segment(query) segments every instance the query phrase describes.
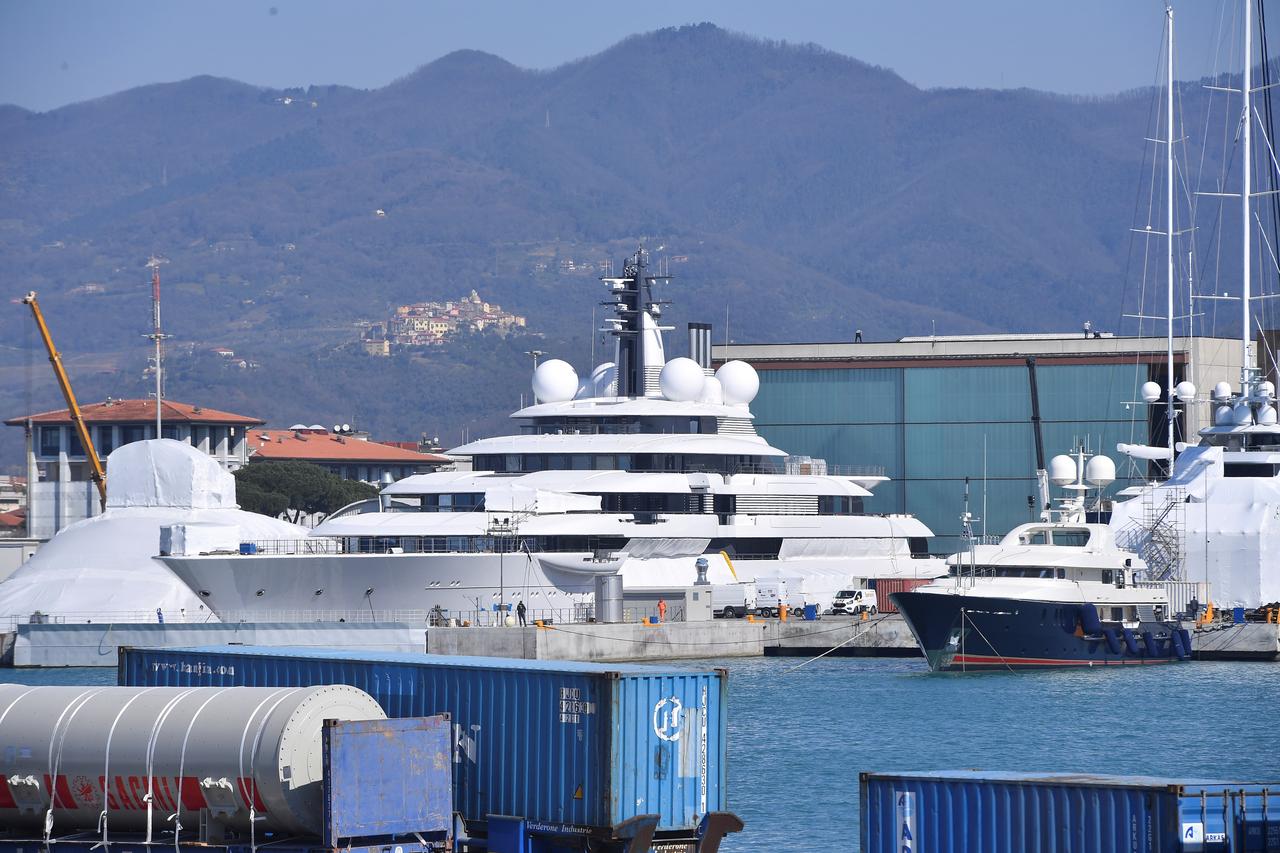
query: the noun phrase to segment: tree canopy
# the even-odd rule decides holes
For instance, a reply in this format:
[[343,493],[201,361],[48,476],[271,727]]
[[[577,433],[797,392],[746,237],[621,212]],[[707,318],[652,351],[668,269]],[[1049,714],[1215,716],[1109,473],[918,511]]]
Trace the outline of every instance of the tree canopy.
[[296,461],[252,463],[235,471],[238,504],[246,511],[277,517],[290,510],[296,522],[303,515],[318,514],[327,515],[350,503],[375,497],[379,494],[377,488],[362,482],[346,480],[317,465]]

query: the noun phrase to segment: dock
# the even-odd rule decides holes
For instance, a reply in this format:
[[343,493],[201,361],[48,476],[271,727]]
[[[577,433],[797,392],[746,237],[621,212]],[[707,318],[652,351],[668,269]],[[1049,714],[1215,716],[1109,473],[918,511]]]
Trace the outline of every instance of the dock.
[[673,622],[651,625],[636,623],[597,624],[593,623],[493,628],[431,628],[427,635],[427,652],[435,654],[496,656],[543,660],[571,660],[609,662],[787,655],[806,656],[818,655],[916,657],[920,653],[903,619],[896,614],[884,614],[866,620],[831,615],[815,621],[766,619],[762,620],[718,620],[699,622]]
[[1193,659],[1211,661],[1280,661],[1280,624],[1264,622],[1242,622],[1238,623],[1214,623],[1198,626],[1193,635]]

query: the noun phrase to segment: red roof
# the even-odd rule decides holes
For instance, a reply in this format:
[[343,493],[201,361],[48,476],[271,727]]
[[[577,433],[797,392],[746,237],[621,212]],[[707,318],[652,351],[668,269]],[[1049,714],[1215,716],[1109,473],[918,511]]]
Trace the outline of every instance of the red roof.
[[[133,399],[81,405],[82,415],[87,423],[153,422],[155,418],[155,401],[146,399]],[[264,420],[188,404],[165,400],[161,406],[162,420],[166,422],[251,426],[263,424]],[[4,423],[13,426],[22,426],[29,420],[36,424],[72,424],[69,408],[7,419]]]
[[0,513],[0,529],[9,528],[19,528],[25,526],[27,512],[25,508],[19,508],[6,512]]
[[382,443],[318,432],[286,430],[252,429],[247,432],[251,460],[291,460],[321,462],[361,462],[419,464],[442,464],[449,461],[448,457],[437,454],[426,454]]

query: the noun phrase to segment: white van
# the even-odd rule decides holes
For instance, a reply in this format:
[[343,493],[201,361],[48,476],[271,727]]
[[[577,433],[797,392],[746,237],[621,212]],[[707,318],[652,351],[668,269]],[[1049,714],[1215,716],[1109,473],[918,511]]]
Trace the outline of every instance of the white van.
[[717,584],[711,586],[712,614],[714,618],[741,618],[757,611],[757,585],[751,581],[726,584]]
[[[803,593],[788,591],[788,580],[779,579],[775,580],[756,580],[757,591],[755,612],[762,617],[778,617],[781,605],[785,604],[790,612],[797,613],[802,613],[806,602]],[[793,583],[793,587],[798,587],[800,583]]]
[[869,589],[844,589],[836,593],[830,613],[837,615],[856,615],[865,611],[872,615],[878,614],[878,603],[875,590]]

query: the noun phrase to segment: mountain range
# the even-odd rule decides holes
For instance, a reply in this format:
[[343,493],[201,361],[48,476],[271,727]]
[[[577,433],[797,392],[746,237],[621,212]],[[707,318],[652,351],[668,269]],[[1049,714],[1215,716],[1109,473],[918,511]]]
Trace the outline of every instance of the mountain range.
[[[1118,326],[1135,260],[1130,230],[1145,210],[1155,89],[1098,98],[1065,97],[1026,90],[920,90],[890,71],[812,46],[761,41],[702,24],[634,36],[599,54],[547,71],[530,71],[475,50],[452,53],[379,90],[332,85],[277,91],[209,77],[148,86],[43,113],[0,106],[0,251],[13,299],[37,289],[82,399],[141,395],[150,321],[148,256],[164,256],[164,329],[193,354],[170,374],[169,396],[264,417],[276,425],[351,420],[389,438],[495,430],[528,385],[524,350],[537,347],[587,370],[593,312],[604,293],[593,279],[642,243],[672,274],[670,319],[713,321],[718,341],[848,340],[858,328],[870,340],[925,333],[1073,330],[1088,319],[1099,329]],[[471,290],[527,318],[534,337],[374,360],[352,350],[356,320],[384,318],[397,304],[460,297]],[[32,368],[30,321],[16,304],[0,314],[0,404],[6,417],[60,402],[40,352]],[[213,345],[233,348],[261,365],[257,370],[213,370],[197,357]],[[1179,85],[1184,113],[1200,120],[1212,105],[1199,83]],[[1231,139],[1196,138],[1211,173]],[[0,463],[16,461],[17,435],[0,437]]]

